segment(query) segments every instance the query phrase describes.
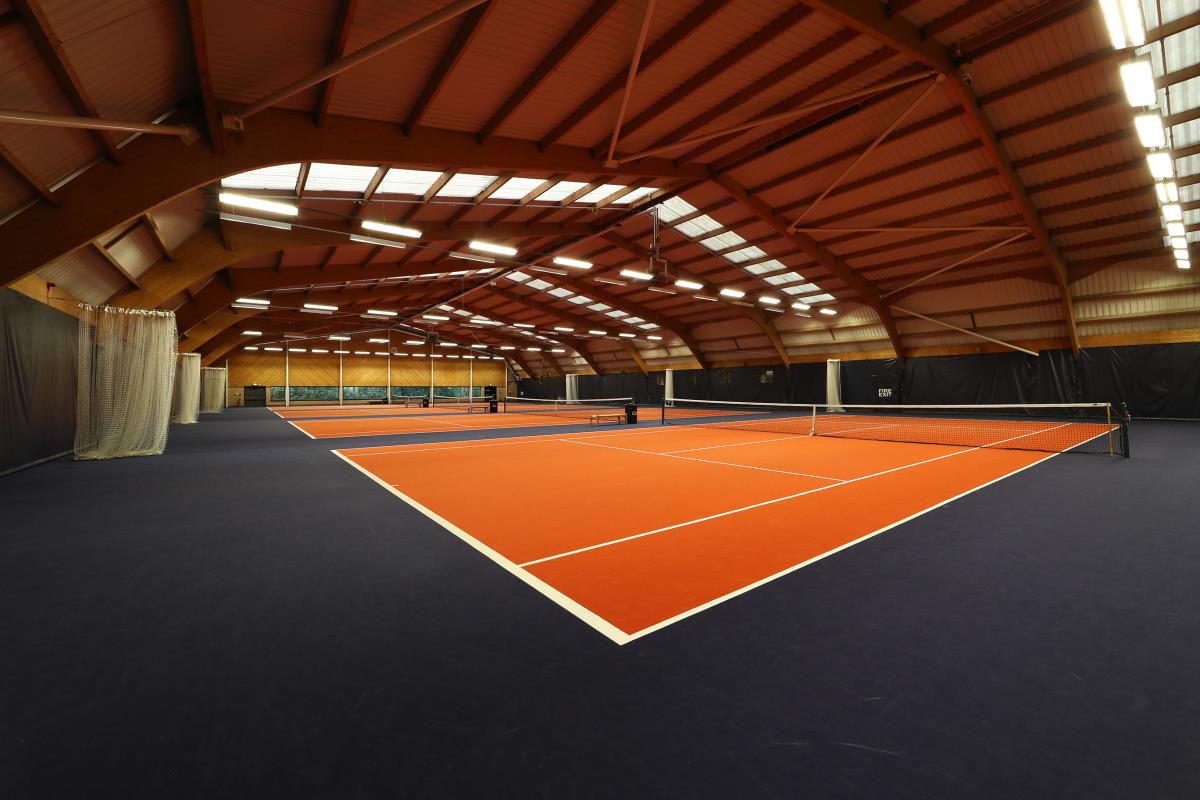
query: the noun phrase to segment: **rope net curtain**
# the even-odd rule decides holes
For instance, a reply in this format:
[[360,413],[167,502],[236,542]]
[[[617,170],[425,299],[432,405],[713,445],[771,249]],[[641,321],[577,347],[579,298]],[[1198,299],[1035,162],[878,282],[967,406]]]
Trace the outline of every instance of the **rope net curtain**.
[[200,404],[200,382],[201,358],[199,353],[180,353],[179,358],[171,420],[181,424],[192,424],[197,422]]
[[77,422],[74,450],[76,459],[98,459],[161,454],[165,448],[172,403],[177,355],[177,332],[174,312],[167,312],[82,305],[79,321],[78,353]]
[[841,406],[841,359],[828,359],[826,374],[826,400],[830,411],[839,412],[844,410]]
[[208,367],[201,369],[200,382],[200,392],[199,409],[201,413],[211,413],[220,412],[225,404],[226,382],[226,368],[218,368]]

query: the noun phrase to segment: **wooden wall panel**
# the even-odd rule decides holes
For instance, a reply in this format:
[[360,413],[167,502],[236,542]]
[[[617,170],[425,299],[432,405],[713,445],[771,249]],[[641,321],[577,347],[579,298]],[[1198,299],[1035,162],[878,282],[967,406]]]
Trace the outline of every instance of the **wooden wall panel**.
[[[473,385],[505,385],[505,364],[499,361],[391,358],[392,386],[430,386],[430,364],[434,369],[434,384],[440,386],[467,386],[473,371]],[[248,352],[240,349],[229,356],[229,385],[234,388],[249,385],[280,386],[285,385],[284,354],[271,352]],[[289,359],[290,386],[338,386],[338,356],[291,353]],[[387,386],[387,359],[376,356],[351,356],[344,356],[342,371],[344,386]]]
[[387,359],[379,356],[357,356],[352,355],[343,357],[343,386],[387,386]]
[[339,381],[338,356],[301,354],[291,354],[289,365],[289,381],[291,386],[337,386]]
[[402,359],[392,358],[392,386],[411,386],[428,387],[430,383],[430,362],[426,359]]
[[238,351],[230,355],[228,381],[230,387],[251,385],[280,386],[284,384],[284,353]]

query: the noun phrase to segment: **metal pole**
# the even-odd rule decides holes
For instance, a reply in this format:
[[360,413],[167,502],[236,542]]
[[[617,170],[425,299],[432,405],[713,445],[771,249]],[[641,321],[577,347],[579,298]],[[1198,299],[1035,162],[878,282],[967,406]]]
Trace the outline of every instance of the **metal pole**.
[[284,406],[286,407],[290,406],[290,362],[289,349],[286,345],[286,340],[284,344],[285,372],[285,391]]
[[1038,353],[979,333],[950,324],[904,308],[892,305],[892,309],[926,321],[936,325],[999,345],[1013,350],[1037,357]]
[[344,405],[344,379],[343,354],[338,354],[339,366],[338,395],[338,402],[339,406]]
[[438,11],[428,15],[363,48],[333,62],[318,70],[285,86],[232,114],[224,115],[223,120],[226,127],[239,129],[247,118],[274,105],[279,102],[388,50],[482,4],[489,0],[458,0]]
[[626,81],[622,98],[614,126],[608,151],[605,166],[616,166],[613,160],[616,147],[620,136],[620,132],[631,95],[641,58],[656,0],[647,0],[642,22]]
[[21,124],[70,128],[178,136],[188,145],[200,138],[199,131],[193,127],[180,125],[163,125],[147,123],[109,120],[94,117],[68,116],[10,109],[0,109],[0,121]]
[[896,289],[883,293],[885,298],[917,285],[929,279],[982,256],[999,248],[1026,236],[1029,232],[1021,232],[989,246],[984,249],[958,260],[953,263],[918,278]]

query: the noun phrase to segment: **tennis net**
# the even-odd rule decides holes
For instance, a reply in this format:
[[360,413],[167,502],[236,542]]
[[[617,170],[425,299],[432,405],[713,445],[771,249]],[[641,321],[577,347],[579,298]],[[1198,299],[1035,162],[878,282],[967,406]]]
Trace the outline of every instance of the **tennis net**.
[[624,412],[625,406],[633,402],[631,398],[613,398],[578,400],[548,399],[517,397],[509,397],[505,399],[504,409],[505,413],[518,413],[544,415],[576,419],[589,419],[592,415]]
[[433,406],[456,406],[479,405],[486,405],[491,401],[487,398],[483,397],[449,396],[434,395],[433,402]]
[[698,425],[775,434],[839,437],[865,440],[1040,451],[1107,454],[1129,456],[1127,420],[1106,403],[1063,404],[925,405],[848,405],[753,403],[675,399],[663,402],[661,423]]

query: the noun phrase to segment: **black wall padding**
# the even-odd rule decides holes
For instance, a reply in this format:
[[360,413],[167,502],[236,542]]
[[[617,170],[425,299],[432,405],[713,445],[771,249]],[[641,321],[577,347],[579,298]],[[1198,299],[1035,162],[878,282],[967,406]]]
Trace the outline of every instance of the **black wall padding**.
[[0,474],[74,449],[78,323],[76,319],[12,290],[0,290]]
[[518,381],[519,396],[543,399],[559,399],[565,397],[565,377],[546,377],[542,378],[522,379]]
[[[842,362],[842,402],[849,404],[908,403],[913,404],[975,404],[1104,402],[1126,405],[1135,417],[1200,418],[1200,343],[1087,348],[1076,359],[1066,350],[1045,350],[1037,358],[1014,352],[911,358],[905,360],[881,359]],[[677,398],[758,402],[820,403],[825,401],[825,362],[778,366],[760,366],[674,371],[674,393]],[[622,373],[579,377],[580,398],[632,396],[640,403],[658,403],[663,396],[662,374]],[[521,382],[522,393],[531,396],[562,397],[563,378]]]

